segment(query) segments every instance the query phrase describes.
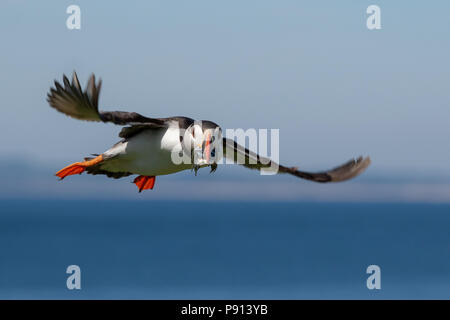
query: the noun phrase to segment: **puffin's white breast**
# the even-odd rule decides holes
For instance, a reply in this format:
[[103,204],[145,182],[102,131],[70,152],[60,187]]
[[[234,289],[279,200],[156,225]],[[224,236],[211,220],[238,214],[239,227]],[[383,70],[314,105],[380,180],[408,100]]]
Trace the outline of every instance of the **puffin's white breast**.
[[153,176],[169,174],[188,169],[193,166],[186,164],[177,165],[172,159],[172,153],[178,154],[182,152],[182,147],[180,142],[179,129],[176,125],[171,127],[161,129],[145,130],[125,141],[118,144],[106,152],[105,155],[109,154],[115,158],[107,161],[101,167],[109,171],[120,172],[129,172],[141,175]]

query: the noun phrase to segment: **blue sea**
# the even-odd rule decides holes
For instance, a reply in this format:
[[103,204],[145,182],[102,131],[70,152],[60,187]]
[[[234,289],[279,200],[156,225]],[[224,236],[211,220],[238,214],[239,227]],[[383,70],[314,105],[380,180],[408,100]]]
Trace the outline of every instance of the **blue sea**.
[[[111,201],[13,200],[2,200],[0,204],[0,299],[279,299],[450,299],[450,205],[424,204],[371,204],[270,202]],[[81,270],[81,290],[68,290],[66,267],[77,264]],[[366,270],[369,265],[378,265],[381,271],[381,289],[369,290],[366,285],[367,276]]]

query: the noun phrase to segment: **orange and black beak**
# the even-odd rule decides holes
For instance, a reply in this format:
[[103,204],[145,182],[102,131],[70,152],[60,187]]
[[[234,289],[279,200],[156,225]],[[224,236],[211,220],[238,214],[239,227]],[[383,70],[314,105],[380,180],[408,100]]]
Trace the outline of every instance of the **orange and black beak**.
[[209,131],[206,136],[206,140],[205,144],[204,153],[206,162],[209,164],[210,160],[211,150],[210,151],[211,134]]

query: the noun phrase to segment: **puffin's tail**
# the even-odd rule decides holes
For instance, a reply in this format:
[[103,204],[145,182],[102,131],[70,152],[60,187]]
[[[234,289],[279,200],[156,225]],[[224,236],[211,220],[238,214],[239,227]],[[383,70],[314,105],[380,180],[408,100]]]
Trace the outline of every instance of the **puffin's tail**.
[[58,171],[55,175],[59,177],[61,180],[68,176],[76,174],[80,174],[84,172],[88,167],[95,165],[104,161],[103,156],[104,155],[100,155],[96,157],[82,162],[77,162],[70,165]]

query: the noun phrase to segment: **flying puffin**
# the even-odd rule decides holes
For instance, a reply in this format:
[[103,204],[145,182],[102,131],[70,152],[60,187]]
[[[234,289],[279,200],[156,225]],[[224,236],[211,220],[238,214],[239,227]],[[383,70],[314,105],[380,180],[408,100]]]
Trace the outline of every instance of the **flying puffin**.
[[[218,162],[224,157],[251,169],[264,170],[275,167],[278,173],[288,173],[297,177],[321,183],[342,181],[350,179],[362,173],[370,164],[370,157],[359,157],[329,171],[313,173],[300,171],[295,167],[282,166],[247,149],[231,139],[223,137],[221,127],[212,121],[196,121],[187,117],[149,118],[134,112],[112,111],[99,111],[98,106],[101,84],[101,79],[96,83],[94,73],[90,76],[85,91],[81,87],[75,71],[71,83],[64,74],[63,79],[63,86],[55,80],[55,88],[51,88],[48,94],[47,100],[51,107],[71,117],[82,120],[102,122],[111,122],[117,125],[124,126],[118,136],[123,139],[101,154],[96,154],[80,162],[76,162],[60,170],[56,174],[61,180],[70,175],[80,174],[85,171],[89,174],[103,174],[112,178],[120,178],[132,175],[138,175],[133,182],[138,188],[139,192],[148,189],[153,189],[156,176],[171,174],[185,170],[194,170],[196,174],[198,169],[209,166],[212,172],[216,170]],[[193,161],[179,161],[188,159]]]

